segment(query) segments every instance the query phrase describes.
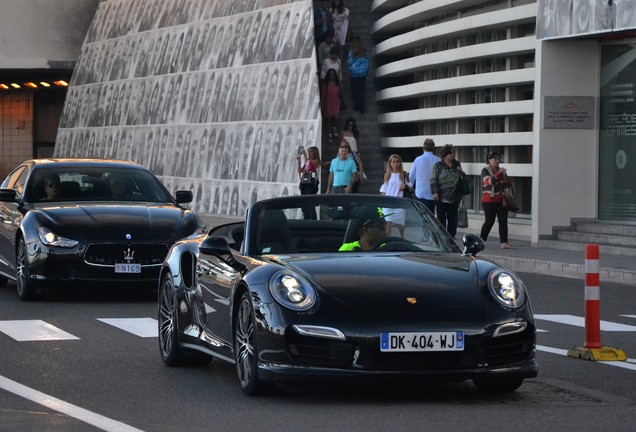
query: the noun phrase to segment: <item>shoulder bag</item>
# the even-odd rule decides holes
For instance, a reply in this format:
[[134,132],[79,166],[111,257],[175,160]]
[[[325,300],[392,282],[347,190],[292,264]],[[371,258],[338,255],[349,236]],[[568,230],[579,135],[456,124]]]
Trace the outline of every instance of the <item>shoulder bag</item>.
[[460,204],[458,212],[458,218],[457,227],[460,228],[468,228],[468,217],[467,210],[464,206],[463,204],[463,200],[464,199],[460,200]]
[[470,183],[463,173],[461,175],[458,182],[456,186],[456,194],[460,196],[469,195],[471,192],[471,187]]
[[503,191],[503,207],[511,212],[516,212],[520,210],[520,206],[516,203],[515,198],[514,190],[511,184],[511,186]]
[[403,179],[403,183],[405,187],[403,191],[403,197],[406,198],[412,199],[416,199],[416,197],[413,190],[406,182],[406,175],[409,173],[404,172]]

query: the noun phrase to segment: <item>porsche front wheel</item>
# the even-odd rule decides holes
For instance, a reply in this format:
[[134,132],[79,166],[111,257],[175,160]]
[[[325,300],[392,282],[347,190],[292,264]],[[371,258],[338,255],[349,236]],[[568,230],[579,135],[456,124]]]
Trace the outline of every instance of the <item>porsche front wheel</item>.
[[258,345],[256,327],[255,315],[249,294],[246,292],[242,296],[237,313],[235,317],[234,328],[234,345],[236,368],[237,374],[242,391],[248,395],[254,395],[258,394],[263,390],[264,384],[258,377]]
[[35,283],[31,280],[28,261],[28,252],[26,244],[23,238],[18,239],[16,258],[16,263],[17,279],[16,283],[17,287],[17,292],[19,299],[26,301],[31,300],[35,297]]

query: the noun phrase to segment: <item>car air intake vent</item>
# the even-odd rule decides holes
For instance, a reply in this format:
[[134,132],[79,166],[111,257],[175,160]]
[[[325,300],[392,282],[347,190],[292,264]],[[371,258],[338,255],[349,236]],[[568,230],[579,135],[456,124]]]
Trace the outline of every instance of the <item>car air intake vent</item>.
[[142,244],[134,243],[129,244],[123,243],[106,243],[102,244],[93,244],[89,245],[85,253],[85,260],[87,264],[104,265],[113,265],[116,263],[132,263],[144,265],[158,265],[162,263],[166,256],[168,251],[168,246],[163,243],[146,243]]

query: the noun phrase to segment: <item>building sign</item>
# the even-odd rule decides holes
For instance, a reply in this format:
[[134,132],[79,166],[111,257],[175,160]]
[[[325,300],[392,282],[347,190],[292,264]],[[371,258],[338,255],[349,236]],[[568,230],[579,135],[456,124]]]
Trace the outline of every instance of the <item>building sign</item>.
[[594,129],[594,122],[595,98],[584,96],[546,96],[544,100],[544,129]]

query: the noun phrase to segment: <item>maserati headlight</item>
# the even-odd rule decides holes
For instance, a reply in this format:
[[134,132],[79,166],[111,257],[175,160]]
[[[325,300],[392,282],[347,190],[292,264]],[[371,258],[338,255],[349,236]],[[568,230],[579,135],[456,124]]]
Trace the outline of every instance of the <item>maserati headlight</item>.
[[316,292],[310,283],[305,278],[291,272],[283,270],[278,272],[271,277],[269,284],[269,289],[275,300],[283,306],[296,311],[305,311],[309,309],[315,304],[317,296]]
[[57,235],[52,232],[46,228],[40,227],[38,231],[39,238],[42,243],[49,246],[53,246],[67,248],[71,248],[77,245],[79,242],[74,240],[65,238]]
[[515,309],[520,307],[525,303],[526,297],[525,286],[517,276],[511,272],[501,269],[496,269],[490,272],[488,280],[489,289],[493,297],[502,305],[506,307]]

